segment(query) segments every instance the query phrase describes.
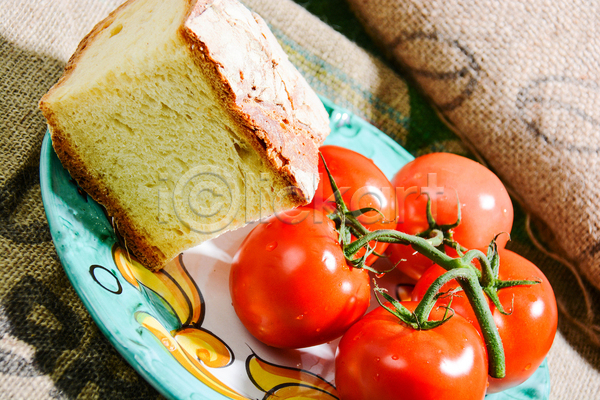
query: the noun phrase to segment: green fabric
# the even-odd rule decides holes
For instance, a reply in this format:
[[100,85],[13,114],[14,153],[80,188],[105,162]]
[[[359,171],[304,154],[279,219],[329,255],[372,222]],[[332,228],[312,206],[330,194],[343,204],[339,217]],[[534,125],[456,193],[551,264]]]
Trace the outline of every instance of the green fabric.
[[308,11],[330,26],[333,29],[342,34],[362,48],[374,54],[379,52],[377,46],[366,32],[363,27],[349,7],[345,0],[294,0],[294,2],[302,6]]
[[[386,132],[414,156],[435,151],[448,151],[447,147],[462,155],[468,155],[458,146],[447,146],[448,141],[459,142],[460,140],[440,119],[434,110],[415,86],[411,83],[407,82],[409,93],[410,115],[397,116],[397,121],[408,129],[408,135],[403,137],[392,133]],[[314,0],[310,1],[294,0],[297,4],[302,6],[338,32],[342,34],[362,48],[376,56],[391,67],[374,42],[366,32],[362,25],[348,6],[345,0]],[[314,80],[309,74],[308,79],[314,84]],[[372,97],[372,103],[376,104],[378,100]]]

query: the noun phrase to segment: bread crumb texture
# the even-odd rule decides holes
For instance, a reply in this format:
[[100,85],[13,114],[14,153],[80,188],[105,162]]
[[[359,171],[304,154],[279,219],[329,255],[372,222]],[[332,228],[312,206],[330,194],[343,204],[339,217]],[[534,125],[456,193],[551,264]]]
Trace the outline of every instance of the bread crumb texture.
[[189,1],[135,0],[126,2],[86,36],[67,66],[63,77],[41,101],[40,106],[48,121],[55,149],[63,164],[83,188],[113,216],[129,250],[150,269],[159,269],[182,251],[229,230],[238,228],[249,222],[309,202],[317,185],[317,150],[329,131],[327,114],[318,98],[291,64],[262,20],[234,0],[200,1],[191,5]]

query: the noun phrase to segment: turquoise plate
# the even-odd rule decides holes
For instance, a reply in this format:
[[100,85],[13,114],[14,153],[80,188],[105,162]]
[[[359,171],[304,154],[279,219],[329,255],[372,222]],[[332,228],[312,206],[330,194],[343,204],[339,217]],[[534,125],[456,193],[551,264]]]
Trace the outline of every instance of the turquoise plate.
[[[72,284],[98,326],[125,359],[162,394],[171,399],[239,399],[276,398],[337,399],[334,383],[333,362],[337,342],[300,350],[276,350],[263,345],[248,334],[234,314],[228,291],[228,272],[233,255],[243,239],[252,229],[252,225],[227,234],[187,251],[158,273],[151,273],[124,254],[102,208],[77,186],[54,153],[48,133],[43,142],[40,168],[42,196],[51,232],[59,257]],[[374,160],[390,179],[396,171],[413,157],[389,137],[359,118],[323,99],[330,116],[332,132],[325,143],[348,147]],[[550,388],[548,368],[545,361],[529,380],[517,388],[499,394],[487,395],[486,399],[549,399]]]

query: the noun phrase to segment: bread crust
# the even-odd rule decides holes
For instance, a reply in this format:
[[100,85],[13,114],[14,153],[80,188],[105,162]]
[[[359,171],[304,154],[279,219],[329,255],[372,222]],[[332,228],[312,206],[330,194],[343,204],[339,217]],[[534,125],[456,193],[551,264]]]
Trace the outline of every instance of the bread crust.
[[[237,96],[231,84],[222,73],[222,65],[213,56],[212,49],[198,37],[197,32],[186,26],[186,21],[201,14],[200,10],[209,7],[213,0],[187,0],[189,12],[182,21],[179,32],[181,38],[187,46],[197,67],[213,76],[214,89],[220,96],[222,104],[229,112],[236,124],[246,135],[246,139],[274,171],[283,176],[296,189],[293,195],[295,205],[303,205],[310,201],[316,188],[317,164],[317,149],[328,134],[328,127],[323,128],[322,120],[320,129],[314,130],[299,123],[289,123],[296,120],[294,115],[282,112],[278,107],[266,103],[258,106],[245,102]],[[133,223],[115,197],[111,194],[96,172],[89,168],[65,133],[50,104],[54,92],[70,77],[88,48],[103,30],[110,26],[119,14],[137,0],[127,0],[100,22],[84,37],[67,63],[63,75],[59,80],[40,101],[39,106],[48,122],[54,148],[63,165],[83,189],[94,199],[106,208],[108,214],[114,218],[115,223],[127,249],[147,268],[154,271],[160,270],[170,259]],[[302,83],[308,86],[302,78]]]
[[39,106],[48,124],[51,135],[53,147],[63,166],[77,182],[80,187],[86,191],[89,195],[106,209],[108,215],[113,218],[121,236],[124,240],[128,252],[132,252],[142,264],[152,271],[158,271],[169,261],[161,251],[151,244],[147,237],[141,234],[127,215],[121,211],[123,209],[115,198],[109,195],[109,190],[93,170],[89,169],[73,145],[67,138],[58,118],[49,103],[56,90],[69,79],[78,64],[79,59],[84,55],[86,50],[103,30],[110,26],[119,14],[137,0],[128,0],[109,14],[106,18],[95,25],[92,29],[81,41],[75,51],[66,64],[63,74],[59,80],[40,100]]
[[[199,0],[191,9],[185,24],[180,28],[180,33],[191,51],[198,66],[213,76],[214,88],[221,96],[224,106],[228,108],[234,119],[246,134],[247,139],[258,153],[279,173],[286,177],[291,186],[297,188],[297,197],[306,199],[302,205],[311,201],[318,182],[314,180],[318,173],[318,149],[329,132],[328,117],[324,111],[321,103],[304,79],[292,65],[261,17],[249,11],[236,0]],[[262,54],[269,57],[261,57],[257,60],[245,56],[238,59],[239,63],[232,66],[232,59],[223,43],[228,41],[222,38],[226,29],[217,29],[228,22],[235,25],[237,30],[256,29],[254,40],[260,40]],[[279,90],[283,92],[278,99],[277,94],[263,96],[251,78],[244,75],[250,71],[262,70],[266,81],[270,75],[280,78],[283,83]],[[208,9],[226,10],[236,20],[228,21],[224,18],[217,20],[222,23],[212,29],[206,29],[206,25],[213,23],[209,15],[204,18],[204,14]],[[303,123],[299,114],[303,108],[308,109],[312,118],[312,126]],[[231,42],[239,43],[244,37],[232,37]],[[226,72],[223,66],[226,62],[229,68]],[[275,87],[278,82],[272,82]]]

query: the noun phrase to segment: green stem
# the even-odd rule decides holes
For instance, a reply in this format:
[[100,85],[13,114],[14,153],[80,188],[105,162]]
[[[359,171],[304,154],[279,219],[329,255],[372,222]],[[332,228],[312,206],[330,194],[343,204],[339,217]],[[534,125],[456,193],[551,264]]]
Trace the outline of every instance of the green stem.
[[439,229],[445,232],[455,228],[459,226],[461,222],[462,217],[461,212],[461,208],[460,201],[458,195],[458,193],[456,193],[457,211],[457,219],[454,223],[450,224],[447,224],[438,226],[438,230]]
[[[502,342],[496,326],[486,298],[483,292],[476,276],[471,271],[464,269],[469,272],[463,274],[459,274],[456,278],[466,295],[474,311],[481,330],[488,354],[488,373],[495,378],[504,378],[506,373],[505,366],[505,357]],[[463,270],[450,271],[452,272],[462,272]]]
[[542,281],[524,280],[496,280],[495,284],[495,288],[498,290],[505,288],[517,286],[528,285],[534,285],[542,283],[540,282]]
[[488,373],[493,377],[502,379],[505,375],[505,357],[503,345],[486,298],[479,283],[478,278],[473,269],[464,267],[450,270],[437,278],[429,287],[412,314],[408,314],[405,310],[393,304],[398,311],[394,312],[387,307],[388,310],[408,324],[419,329],[431,329],[444,323],[449,317],[445,317],[440,321],[429,321],[429,315],[436,304],[439,292],[446,283],[455,280],[459,283],[474,310],[481,330],[488,354]]
[[331,187],[333,191],[335,200],[338,208],[343,214],[349,212],[348,208],[343,200],[341,193],[333,177],[321,152],[318,153],[323,163],[325,169],[327,173]]
[[437,294],[444,285],[452,280],[456,280],[461,286],[475,312],[486,345],[488,356],[488,373],[495,378],[503,378],[505,375],[505,357],[502,342],[489,307],[477,277],[473,270],[466,268],[457,268],[445,273],[433,282],[419,303],[414,313],[418,321],[423,325],[422,321],[426,321],[437,300]]
[[457,262],[460,263],[460,259],[455,259],[436,248],[441,242],[441,235],[437,234],[432,238],[428,239],[408,234],[394,230],[378,230],[373,232],[368,233],[347,245],[344,250],[347,257],[350,258],[359,251],[364,246],[368,243],[374,240],[382,242],[393,243],[401,243],[406,245],[410,245],[415,249],[439,265],[453,266],[446,269],[451,269],[456,267]]
[[490,286],[494,284],[495,278],[491,265],[486,255],[480,250],[474,249],[466,252],[461,258],[462,262],[466,264],[472,265],[472,261],[476,259],[480,262],[481,272],[478,277],[482,278],[482,285],[486,287]]

